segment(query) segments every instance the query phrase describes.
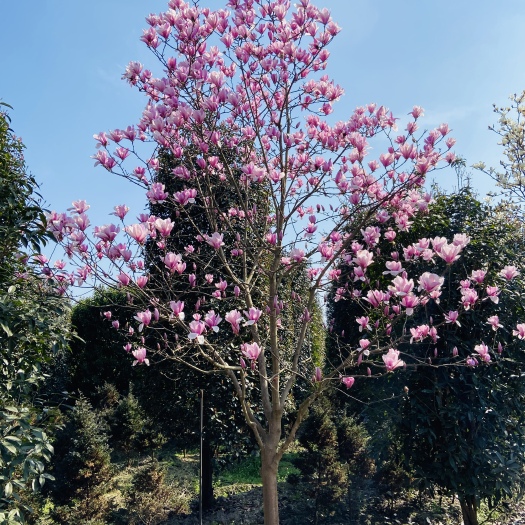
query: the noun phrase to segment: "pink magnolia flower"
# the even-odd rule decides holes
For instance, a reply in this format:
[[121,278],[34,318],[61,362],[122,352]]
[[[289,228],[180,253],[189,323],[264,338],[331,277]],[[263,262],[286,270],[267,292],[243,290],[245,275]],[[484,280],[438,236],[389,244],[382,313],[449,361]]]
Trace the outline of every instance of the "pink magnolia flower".
[[142,312],[138,312],[136,316],[133,318],[140,322],[140,323],[138,330],[140,333],[144,327],[144,326],[148,326],[151,322],[152,316],[152,312],[149,310],[147,310]]
[[199,320],[193,320],[189,325],[190,332],[187,337],[191,340],[195,340],[196,339],[199,344],[204,344],[204,336],[202,335],[205,331],[206,325],[203,321]]
[[208,329],[210,329],[214,332],[216,333],[220,330],[218,326],[222,319],[220,315],[216,314],[214,310],[210,310],[206,315],[204,319],[204,321]]
[[436,237],[433,239],[431,239],[431,241],[433,248],[436,253],[439,253],[442,247],[447,244],[447,239],[444,237]]
[[518,276],[520,273],[515,266],[511,265],[506,265],[499,273],[499,275],[509,281]]
[[234,333],[235,334],[239,334],[240,324],[243,319],[243,318],[239,311],[235,310],[231,310],[225,315],[225,319],[231,326]]
[[67,211],[72,211],[73,213],[82,214],[86,212],[90,207],[85,200],[77,200],[72,202],[72,207],[68,208]]
[[259,319],[262,314],[262,311],[256,308],[252,307],[250,307],[248,311],[243,311],[244,315],[249,319],[245,322],[245,326],[249,326],[255,324]]
[[478,299],[478,295],[476,291],[474,289],[468,288],[461,288],[462,301],[463,307],[467,310],[476,303]]
[[114,320],[113,322],[112,320],[112,324],[113,328],[118,329],[119,329],[120,325],[119,321],[118,320]]
[[353,258],[353,262],[358,265],[358,266],[364,270],[365,269],[373,262],[373,255],[370,251],[366,250],[359,250],[356,254],[355,258]]
[[471,279],[478,284],[482,284],[484,280],[487,272],[483,270],[474,270],[471,275]]
[[419,298],[412,294],[407,294],[409,295],[404,296],[401,301],[401,305],[406,309],[406,314],[407,316],[411,316],[413,314],[414,308],[420,304]]
[[110,311],[107,311],[103,312],[104,317],[109,320],[110,320],[112,316],[112,312]]
[[365,329],[371,330],[371,328],[369,322],[369,317],[365,317],[364,316],[357,318],[356,321],[359,325],[359,331],[362,332],[364,328]]
[[138,276],[136,280],[136,284],[139,288],[143,289],[146,285],[148,281],[148,277],[146,276]]
[[444,244],[439,251],[436,251],[437,255],[443,259],[447,264],[451,264],[459,258],[459,254],[462,248],[462,246],[451,244]]
[[444,282],[444,277],[441,277],[433,273],[426,272],[421,275],[419,281],[419,285],[418,289],[419,291],[423,290],[429,293],[436,291],[440,289]]
[[466,234],[462,233],[463,234],[455,234],[453,240],[453,245],[458,246],[461,248],[464,248],[470,242],[470,238]]
[[133,357],[134,356],[135,360],[132,365],[133,366],[137,365],[138,364],[145,364],[149,367],[149,361],[146,357],[146,350],[144,347],[140,347],[138,348],[132,352]]
[[296,248],[293,248],[290,253],[290,259],[294,262],[298,263],[302,262],[305,258],[305,254],[304,250]]
[[402,264],[400,261],[387,261],[386,264],[388,271],[383,272],[383,276],[389,274],[395,277],[399,274],[404,271],[404,267],[403,269]]
[[172,273],[177,272],[179,275],[183,273],[186,268],[186,264],[182,260],[182,256],[179,254],[175,254],[170,252],[160,259],[164,262],[167,269]]
[[479,364],[476,358],[471,356],[467,358],[466,361],[467,366],[471,367],[475,367]]
[[500,291],[499,287],[495,286],[487,286],[486,290],[487,296],[493,303],[498,304],[499,302],[499,297]]
[[513,335],[518,337],[518,339],[525,339],[525,324],[517,324],[516,330],[513,330]]
[[113,224],[104,225],[99,227],[97,225],[94,229],[94,235],[100,239],[105,242],[112,242],[120,231],[119,227]]
[[126,214],[128,213],[129,209],[126,205],[117,205],[114,207],[114,211],[113,215],[115,215],[122,220],[123,220]]
[[259,345],[255,342],[249,344],[247,343],[241,345],[242,354],[248,359],[252,361],[256,361],[258,358],[261,352]]
[[410,331],[412,336],[410,340],[410,344],[411,343],[415,340],[417,341],[421,341],[429,335],[430,329],[429,325],[421,325],[414,328],[411,328]]
[[347,389],[351,388],[353,385],[355,381],[355,378],[353,377],[346,376],[341,378],[342,383],[346,386]]
[[397,368],[405,365],[404,361],[399,359],[399,351],[392,348],[390,348],[387,354],[383,355],[382,358],[385,364],[386,369],[390,372]]
[[185,316],[184,309],[184,302],[182,301],[170,301],[170,307],[172,311],[172,315],[176,317],[181,320],[184,320]]
[[498,315],[494,315],[487,318],[487,324],[491,325],[492,330],[496,331],[499,328],[503,328],[503,326],[499,323],[499,319]]
[[312,380],[314,383],[321,382],[323,378],[322,370],[318,367],[316,367],[313,375]]
[[210,236],[206,235],[205,238],[206,242],[216,250],[220,249],[220,247],[224,245],[223,239],[223,235],[218,233],[217,231]]
[[481,345],[475,345],[474,349],[479,355],[481,360],[485,362],[485,363],[489,363],[491,360],[488,347],[483,343],[479,344]]
[[390,290],[398,296],[403,297],[410,293],[414,287],[414,283],[412,279],[408,280],[405,276],[399,275],[394,278],[392,282],[394,286],[389,286],[389,290]]
[[123,286],[127,286],[130,284],[131,280],[131,278],[125,272],[121,272],[117,277],[118,280],[120,285]]
[[169,237],[170,234],[172,230],[175,225],[171,220],[172,219],[168,218],[166,219],[156,219],[154,223],[155,228],[157,229],[162,237],[165,238]]
[[458,320],[459,315],[459,311],[449,311],[449,313],[444,315],[445,319],[445,322],[448,323],[452,324],[456,324],[461,327],[461,325]]
[[141,245],[145,242],[148,234],[148,230],[146,228],[143,224],[133,224],[125,228],[126,233]]

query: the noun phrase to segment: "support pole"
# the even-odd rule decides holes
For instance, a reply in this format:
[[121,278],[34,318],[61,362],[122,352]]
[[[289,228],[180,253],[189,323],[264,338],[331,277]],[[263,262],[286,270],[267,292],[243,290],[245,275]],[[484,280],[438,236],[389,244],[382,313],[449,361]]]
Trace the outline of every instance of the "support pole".
[[199,491],[199,515],[200,525],[202,525],[203,521],[203,413],[204,395],[204,391],[205,390],[201,389],[200,410],[200,468]]

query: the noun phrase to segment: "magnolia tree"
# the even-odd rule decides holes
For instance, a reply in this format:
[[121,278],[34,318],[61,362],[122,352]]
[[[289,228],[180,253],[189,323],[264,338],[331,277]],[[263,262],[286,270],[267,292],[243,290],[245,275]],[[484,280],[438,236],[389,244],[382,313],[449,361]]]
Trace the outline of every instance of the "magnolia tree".
[[[278,524],[277,468],[311,405],[331,385],[341,383],[349,389],[355,381],[404,367],[403,356],[396,347],[405,336],[394,336],[390,325],[439,297],[444,277],[427,272],[409,278],[396,253],[386,265],[393,279],[389,289],[377,291],[368,278],[379,238],[395,239],[396,231],[409,229],[412,216],[425,211],[431,198],[423,189],[426,174],[455,160],[446,124],[425,133],[418,131],[422,109],[414,106],[404,130],[396,131],[396,119],[382,106],[358,107],[345,122],[328,117],[344,91],[323,73],[329,57],[328,46],[340,30],[327,11],[301,0],[293,8],[287,0],[232,0],[218,11],[180,0],[170,0],[167,12],[150,16],[142,38],[160,66],[157,74],[134,61],[127,67],[124,78],[148,99],[139,124],[97,135],[96,164],[144,188],[148,201],[175,209],[175,220],[144,214],[128,221],[126,205],[114,207],[120,223],[97,226],[89,234],[88,204],[76,200],[68,213],[50,213],[48,225],[76,268],[44,266],[46,275],[61,282],[65,294],[70,284],[103,283],[120,286],[128,292],[131,309],[136,305],[135,323],[123,325],[108,310],[105,317],[130,340],[125,347],[136,365],[148,365],[151,354],[182,362],[207,374],[214,370],[227,375],[261,451],[265,524]],[[339,278],[341,262],[352,267],[352,280],[337,291],[338,299],[352,300],[361,294],[374,311],[374,322],[364,315],[347,327],[364,333],[359,345],[343,349],[341,362],[328,369],[313,361],[305,375],[301,357],[311,332],[313,313],[320,296]],[[452,265],[469,239],[459,236],[409,248],[414,257],[439,257]],[[456,322],[459,310],[466,310],[482,298],[466,288],[457,310],[444,313],[425,334],[422,326],[415,338],[433,337],[441,325]],[[156,176],[166,158],[184,189],[170,194]],[[280,285],[300,269],[307,272],[309,286],[306,295]],[[190,224],[193,233],[182,251],[169,251],[169,236]],[[301,300],[301,314],[295,318],[294,338],[284,337],[286,311]],[[144,264],[143,249],[146,242],[157,243],[158,260]],[[479,361],[490,362],[490,349],[481,342],[473,351]],[[217,188],[228,186],[228,207],[217,200]],[[295,391],[299,379],[311,384],[306,394]],[[189,308],[184,299],[189,290],[200,298]],[[351,373],[353,366],[366,363],[365,372]],[[385,152],[371,156],[372,141]],[[155,279],[148,279],[152,264],[157,265]]]
[[510,96],[510,105],[506,107],[498,107],[494,104],[494,112],[499,115],[498,125],[488,127],[502,138],[499,144],[503,146],[506,159],[500,161],[500,169],[489,168],[482,162],[475,164],[474,167],[482,171],[494,179],[504,195],[509,196],[522,202],[525,200],[525,91],[520,94],[514,94]]

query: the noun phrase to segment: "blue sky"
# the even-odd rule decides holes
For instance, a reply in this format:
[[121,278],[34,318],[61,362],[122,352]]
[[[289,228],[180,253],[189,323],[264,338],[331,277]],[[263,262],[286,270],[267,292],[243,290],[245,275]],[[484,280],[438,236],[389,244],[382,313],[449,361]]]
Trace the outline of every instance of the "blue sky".
[[[96,223],[109,222],[113,205],[134,202],[133,212],[140,212],[145,199],[128,184],[100,168],[94,168],[91,157],[96,149],[91,135],[100,131],[125,127],[138,121],[145,99],[120,79],[129,60],[137,60],[153,68],[155,60],[140,39],[147,13],[165,11],[165,0],[91,0],[82,2],[61,0],[18,0],[1,3],[0,66],[1,70],[0,99],[12,105],[13,127],[27,145],[26,160],[31,171],[42,184],[42,192],[50,208],[64,211],[74,199],[84,198],[93,205]],[[316,5],[330,8],[334,19],[343,29],[330,48],[332,55],[328,72],[345,90],[346,94],[335,108],[337,119],[346,119],[356,106],[372,102],[387,106],[398,116],[404,116],[415,104],[425,107],[424,126],[429,128],[447,121],[457,139],[456,152],[466,158],[469,164],[482,160],[491,166],[498,163],[501,152],[496,135],[487,129],[495,120],[491,104],[506,105],[509,94],[525,90],[525,2],[518,0],[491,1],[430,0],[315,0]],[[492,189],[492,181],[476,174],[472,183],[483,194]],[[455,175],[440,171],[438,182],[449,190],[455,185]],[[221,8],[222,0],[203,0],[202,4]]]

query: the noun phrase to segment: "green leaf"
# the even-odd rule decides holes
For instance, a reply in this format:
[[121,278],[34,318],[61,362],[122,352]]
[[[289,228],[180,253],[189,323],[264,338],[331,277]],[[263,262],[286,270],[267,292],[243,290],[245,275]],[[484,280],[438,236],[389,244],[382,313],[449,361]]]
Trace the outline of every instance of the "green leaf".
[[4,488],[4,493],[7,498],[8,498],[12,495],[13,489],[12,483],[11,482],[7,482]]

